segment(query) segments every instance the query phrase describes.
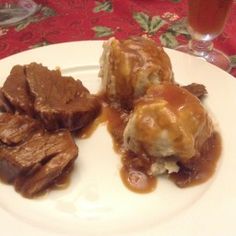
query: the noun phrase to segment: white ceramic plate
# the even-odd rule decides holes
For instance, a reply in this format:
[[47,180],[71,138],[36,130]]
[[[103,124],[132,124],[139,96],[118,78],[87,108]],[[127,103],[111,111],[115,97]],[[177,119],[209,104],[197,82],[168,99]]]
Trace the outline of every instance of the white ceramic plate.
[[[205,102],[213,117],[221,133],[223,141],[223,152],[214,177],[204,184],[186,189],[180,189],[168,180],[160,178],[156,190],[149,194],[137,194],[130,191],[122,184],[119,174],[120,164],[119,156],[114,153],[111,140],[105,126],[100,126],[88,140],[77,140],[80,151],[72,177],[71,185],[66,190],[54,191],[38,199],[28,200],[15,192],[13,187],[0,183],[0,228],[4,235],[42,236],[61,235],[81,235],[85,236],[96,235],[132,235],[146,235],[151,236],[162,235],[232,235],[236,232],[235,228],[236,210],[236,189],[235,185],[236,175],[236,152],[235,148],[236,134],[236,80],[228,74],[221,70],[196,58],[171,50],[166,50],[171,59],[176,81],[182,84],[188,84],[192,82],[202,83],[207,87],[209,95]],[[2,84],[13,65],[30,63],[34,61],[42,63],[52,69],[59,66],[65,75],[71,75],[82,80],[85,86],[89,88],[94,94],[99,89],[100,83],[98,76],[98,63],[102,50],[102,41],[85,41],[59,44],[35,49],[14,55],[0,61],[0,78]]]

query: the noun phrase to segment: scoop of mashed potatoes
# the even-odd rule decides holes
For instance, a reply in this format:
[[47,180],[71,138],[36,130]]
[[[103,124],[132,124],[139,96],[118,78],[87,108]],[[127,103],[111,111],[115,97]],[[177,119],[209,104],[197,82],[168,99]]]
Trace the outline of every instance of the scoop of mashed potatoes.
[[103,46],[104,50],[100,62],[100,76],[102,79],[102,89],[110,100],[117,102],[124,108],[132,108],[134,100],[144,95],[147,89],[153,85],[167,82],[168,83],[173,83],[173,74],[170,60],[168,56],[164,51],[162,47],[158,47],[154,41],[145,37],[133,37],[129,39],[120,41],[114,38],[112,38],[105,42]]
[[157,157],[157,163],[152,168],[152,172],[156,172],[156,174],[162,174],[166,170],[169,172],[177,172],[178,168],[176,164],[177,161],[185,162],[191,158],[198,155],[204,142],[212,135],[213,129],[212,122],[206,111],[202,105],[200,100],[186,90],[173,84],[164,84],[151,87],[148,91],[146,95],[138,100],[137,103],[124,131],[124,144],[127,149],[137,153],[144,153],[151,156]]

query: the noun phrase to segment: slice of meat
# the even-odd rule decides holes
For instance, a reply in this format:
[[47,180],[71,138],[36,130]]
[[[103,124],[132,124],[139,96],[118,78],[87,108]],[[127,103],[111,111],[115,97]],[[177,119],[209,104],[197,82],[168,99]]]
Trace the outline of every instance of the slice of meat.
[[58,179],[73,163],[74,159],[70,158],[75,155],[73,148],[70,153],[68,152],[64,153],[60,153],[53,158],[51,159],[36,172],[32,177],[28,178],[28,176],[24,176],[19,178],[15,181],[15,187],[17,191],[21,192],[22,195],[30,198],[39,193],[44,189],[45,189],[52,185],[56,183]]
[[87,125],[98,113],[100,109],[100,105],[96,96],[91,95],[79,80],[75,80],[71,77],[63,77],[54,71],[51,71],[39,64],[33,63],[26,66],[26,79],[28,83],[29,89],[34,98],[34,109],[45,125],[48,130],[54,130],[60,128],[67,128],[70,130],[74,130],[79,129]]
[[[23,138],[19,143],[20,138],[17,138],[18,143],[12,146],[9,146],[5,144],[1,144],[0,153],[0,178],[9,183],[14,183],[16,190],[26,197],[32,197],[50,186],[57,181],[58,178],[71,168],[78,154],[78,149],[69,131],[65,130],[60,130],[50,133],[41,128],[35,129],[34,133],[31,129],[24,129],[21,127],[26,126],[33,127],[28,124],[34,120],[30,118],[19,120],[22,116],[18,115],[3,114],[0,116],[11,116],[11,122],[7,123],[7,119],[5,119],[6,127],[5,131],[7,138],[2,135],[0,137],[1,141],[8,139],[13,140],[11,135],[8,135],[7,130],[11,129],[16,131],[16,124],[19,124],[19,133],[23,130],[24,135],[19,134],[18,136]],[[1,126],[1,130],[3,130],[4,119],[2,119]],[[17,136],[15,131],[13,137]],[[28,130],[28,137],[26,137],[27,130]],[[14,118],[17,121],[13,122]]]
[[29,114],[27,115],[33,116],[34,114],[33,101],[30,95],[28,88],[27,81],[26,82],[25,67],[23,66],[17,65],[13,67],[2,88],[2,92],[4,96],[14,109],[19,112],[22,113]]
[[[45,189],[57,181],[57,180],[73,163],[77,155],[77,148],[68,131],[57,131],[56,133],[48,135],[40,136],[33,142],[34,148],[33,146],[32,152],[34,149],[34,161],[36,158],[38,166],[32,175],[32,173],[23,175],[16,179],[15,184],[16,190],[20,192],[27,197],[31,197]],[[23,157],[23,159],[27,160],[27,164],[34,165],[35,168],[35,161],[31,162],[33,163],[28,162],[28,159],[26,155],[19,150],[19,156]],[[32,143],[28,143],[27,147],[31,148]],[[42,146],[38,144],[41,142]],[[26,162],[22,163],[25,164]]]
[[75,80],[71,77],[63,77],[59,70],[49,70],[41,65],[36,63],[32,63],[26,66],[22,66],[18,65],[13,67],[10,74],[2,87],[0,95],[0,108],[2,111],[23,113],[33,117],[40,117],[48,130],[55,130],[61,128],[67,128],[70,130],[74,130],[82,128],[88,124],[98,113],[100,109],[100,105],[96,96],[91,95],[87,89],[82,85],[81,81]]
[[7,113],[5,113],[0,115],[0,142],[1,142],[8,145],[15,145],[25,141],[36,131],[43,128],[40,122],[29,117],[25,115],[26,116],[20,115],[14,115]]
[[194,95],[200,99],[204,97],[206,94],[207,96],[207,91],[205,86],[201,84],[193,83],[191,84],[190,84],[186,86],[182,86],[180,87],[184,88]]
[[0,111],[3,112],[7,112],[12,113],[14,112],[14,108],[12,106],[9,102],[4,95],[2,91],[2,89],[0,89]]

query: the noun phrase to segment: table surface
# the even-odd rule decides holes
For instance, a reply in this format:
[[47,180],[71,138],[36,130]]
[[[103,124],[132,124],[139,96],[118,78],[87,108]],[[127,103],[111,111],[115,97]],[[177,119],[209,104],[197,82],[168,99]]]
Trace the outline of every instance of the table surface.
[[[173,48],[181,44],[187,43],[190,37],[186,27],[187,0],[128,0],[124,1],[120,0],[62,0],[58,1],[54,0],[38,0],[37,2],[41,7],[37,13],[16,25],[8,27],[0,28],[0,59],[19,52],[33,48],[63,42],[83,40],[102,40],[114,36],[119,39],[123,39],[133,35],[139,35],[148,34],[156,40],[160,44],[166,47]],[[219,37],[214,40],[215,47],[221,50],[231,57],[232,65],[236,66],[236,3],[234,3],[230,15],[223,32]],[[236,77],[236,67],[230,73]]]

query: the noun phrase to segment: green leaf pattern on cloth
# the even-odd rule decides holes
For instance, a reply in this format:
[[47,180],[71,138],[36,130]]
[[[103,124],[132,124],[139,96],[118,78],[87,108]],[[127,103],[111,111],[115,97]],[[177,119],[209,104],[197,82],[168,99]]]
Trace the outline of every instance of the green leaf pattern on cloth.
[[185,19],[172,22],[167,21],[163,19],[159,16],[152,16],[152,17],[147,14],[143,12],[134,12],[133,15],[134,20],[138,23],[145,33],[152,35],[159,31],[165,24],[167,27],[164,33],[161,33],[160,38],[159,36],[160,41],[163,46],[171,48],[175,48],[179,44],[178,40],[178,36],[181,35],[188,39],[190,38],[190,35],[187,29],[186,25],[186,21]]
[[139,24],[142,29],[146,32],[150,31],[149,30],[149,16],[146,14],[142,12],[135,12],[133,15],[133,17]]
[[161,34],[159,38],[162,45],[166,47],[173,48],[177,47],[179,45],[178,38],[179,35],[183,35],[186,39],[190,39],[191,37],[189,33],[187,28],[186,19],[181,19],[170,24],[167,30],[162,34]]
[[103,11],[110,12],[114,11],[113,10],[112,3],[110,0],[107,0],[103,2],[96,1],[95,4],[97,5],[93,8],[93,12],[96,13]]
[[169,48],[173,48],[177,47],[179,43],[178,42],[176,38],[175,34],[174,34],[171,32],[167,32],[163,34],[160,37],[160,41],[162,45]]
[[41,41],[29,47],[30,49],[37,48],[43,46],[51,45],[50,44],[48,41],[44,40],[42,41]]
[[172,2],[177,3],[181,1],[182,0],[169,0]]
[[174,32],[178,34],[182,34],[188,36],[190,36],[189,32],[188,32],[186,20],[184,19],[185,20],[181,20],[177,21],[170,25],[170,28],[169,26],[168,31],[170,31]]
[[54,9],[53,9],[45,6],[41,8],[41,11],[44,17],[48,17],[55,16],[56,15],[56,11],[55,13]]
[[232,55],[234,56],[230,56],[231,65],[232,67],[236,67],[236,55]]
[[166,22],[163,20],[158,16],[153,16],[150,22],[149,29],[149,33],[152,34],[153,34],[159,30]]
[[134,14],[133,12],[133,17],[140,26],[146,33],[151,34],[155,34],[162,26],[166,24],[166,21],[160,18],[162,17],[158,16],[155,16],[151,17],[145,13],[141,12],[135,12]]
[[107,36],[110,36],[114,34],[114,33],[113,29],[109,28],[110,27],[100,26],[96,26],[91,29],[95,32],[95,37],[99,38]]

